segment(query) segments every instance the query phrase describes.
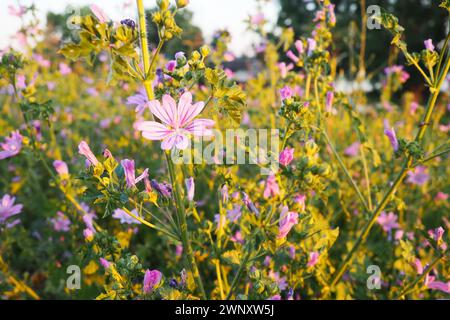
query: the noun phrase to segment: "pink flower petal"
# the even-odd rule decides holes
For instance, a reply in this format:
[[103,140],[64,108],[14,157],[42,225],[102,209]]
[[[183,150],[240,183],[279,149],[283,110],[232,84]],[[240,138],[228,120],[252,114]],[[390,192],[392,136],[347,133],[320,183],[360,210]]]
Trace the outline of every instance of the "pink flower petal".
[[193,105],[189,107],[191,108],[186,109],[180,117],[180,126],[183,127],[195,118],[204,108],[204,102],[198,102]]
[[170,135],[163,140],[161,144],[161,149],[165,150],[169,150],[173,149],[174,146],[176,142],[176,135]]
[[192,94],[189,92],[185,92],[180,98],[178,105],[178,118],[180,121],[180,127],[183,127],[185,123],[184,124],[183,119],[188,112],[189,110],[192,106]]
[[162,124],[154,121],[142,121],[136,125],[136,129],[140,131],[142,131],[142,136],[147,139],[152,140],[159,140],[163,139],[173,132],[172,131]]
[[178,115],[177,106],[175,101],[171,96],[166,94],[162,98],[162,106],[165,112],[170,120],[169,124],[173,127],[178,128]]
[[175,144],[177,149],[182,150],[186,149],[188,147],[189,143],[189,139],[184,134],[180,134],[176,136],[176,140]]
[[208,119],[197,119],[188,124],[184,129],[188,131],[192,134],[196,136],[212,136],[212,131],[208,128],[214,125],[216,123],[212,120]]

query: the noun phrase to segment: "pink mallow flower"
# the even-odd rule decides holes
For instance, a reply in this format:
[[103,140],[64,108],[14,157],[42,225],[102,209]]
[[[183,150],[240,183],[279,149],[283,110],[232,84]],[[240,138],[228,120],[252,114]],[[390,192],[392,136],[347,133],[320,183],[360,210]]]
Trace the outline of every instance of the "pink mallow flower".
[[294,157],[294,148],[286,148],[280,153],[279,158],[280,165],[287,166],[293,161]]
[[18,132],[20,131],[15,131],[11,133],[9,137],[5,137],[5,142],[0,144],[1,149],[4,151],[0,151],[0,160],[1,160],[12,157],[18,154],[20,151],[22,147],[23,136]]
[[407,182],[413,184],[421,186],[425,184],[429,179],[430,177],[425,166],[417,166],[412,172],[408,172],[408,177]]
[[279,229],[279,233],[277,237],[278,239],[285,238],[292,228],[292,227],[298,223],[298,213],[289,211],[289,208],[286,206],[284,206],[280,214]]
[[86,157],[87,159],[93,166],[96,166],[100,163],[92,152],[88,144],[84,141],[83,141],[79,144],[78,149],[79,154],[80,154]]
[[55,218],[50,219],[50,221],[52,224],[55,231],[60,232],[65,232],[69,231],[71,223],[71,222],[66,215],[65,216],[63,212],[58,211],[57,213],[57,217]]
[[139,182],[148,177],[148,173],[149,169],[145,169],[143,173],[138,177],[136,179],[135,172],[135,164],[134,160],[125,159],[121,161],[121,164],[124,170],[127,186],[127,188],[131,188],[133,187]]
[[381,213],[377,219],[378,224],[382,227],[384,231],[389,233],[392,229],[396,229],[400,227],[397,221],[397,217],[393,212],[389,212],[387,215],[385,212],[381,212]]
[[447,248],[447,244],[444,242],[443,237],[445,230],[441,227],[439,227],[433,230],[429,230],[428,233],[431,238],[435,240],[437,244],[441,249],[445,251]]
[[7,227],[5,228],[10,228],[19,223],[21,223],[20,222],[19,218],[11,222],[7,223],[7,219],[11,218],[11,217],[21,213],[23,206],[22,204],[14,204],[15,200],[15,197],[12,197],[7,194],[6,193],[1,200],[0,205],[0,225],[4,225]]
[[351,157],[355,157],[359,154],[360,146],[361,146],[360,142],[356,141],[358,142],[356,142],[352,144],[344,150],[344,154],[347,156]]
[[288,86],[286,86],[281,89],[280,90],[279,92],[282,100],[290,99],[293,95],[293,90]]
[[263,195],[264,198],[268,198],[277,196],[278,194],[279,196],[280,190],[278,184],[274,175],[272,174],[268,176],[268,177],[265,184],[265,189]]
[[[436,277],[428,274],[425,276],[424,283],[425,287],[432,290],[438,290],[446,293],[450,293],[450,281],[446,282],[436,281],[435,280]],[[416,270],[419,275],[423,274],[424,270],[424,269],[420,260],[416,259],[414,263]]]
[[178,149],[183,150],[187,148],[189,144],[188,135],[201,136],[211,136],[212,132],[211,127],[216,123],[212,120],[208,119],[193,119],[199,115],[204,108],[204,102],[198,102],[192,105],[192,94],[186,91],[180,98],[178,106],[173,98],[168,95],[164,95],[161,103],[157,100],[150,101],[150,110],[162,123],[154,121],[141,121],[136,124],[136,129],[142,132],[143,137],[150,140],[162,140],[161,147],[164,150],[170,150],[176,147]]
[[320,254],[316,251],[314,251],[309,253],[309,259],[307,265],[307,267],[312,267],[318,263]]
[[162,274],[160,271],[156,270],[146,270],[143,283],[143,293],[148,294],[152,293],[155,288],[157,288],[160,283],[162,279]]

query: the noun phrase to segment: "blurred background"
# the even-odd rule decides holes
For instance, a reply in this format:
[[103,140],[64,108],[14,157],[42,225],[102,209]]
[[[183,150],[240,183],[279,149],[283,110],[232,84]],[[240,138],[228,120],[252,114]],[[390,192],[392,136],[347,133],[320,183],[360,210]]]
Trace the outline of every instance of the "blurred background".
[[[177,16],[177,22],[184,29],[183,40],[175,39],[163,48],[164,53],[171,57],[177,51],[188,52],[214,40],[214,35],[219,31],[227,31],[231,34],[230,51],[236,59],[227,67],[236,72],[240,69],[255,68],[253,61],[258,51],[258,34],[249,30],[249,23],[253,17],[263,16],[265,21],[264,32],[275,38],[280,36],[282,28],[289,27],[295,31],[296,37],[303,36],[307,37],[312,31],[315,12],[317,8],[317,0],[190,0],[190,5]],[[347,78],[354,79],[359,68],[358,64],[363,55],[368,59],[365,67],[367,71],[366,78],[370,79],[389,64],[402,61],[391,61],[398,58],[389,45],[391,37],[385,30],[361,28],[362,24],[361,7],[365,12],[370,5],[377,5],[395,14],[406,29],[406,40],[411,51],[419,51],[423,49],[423,40],[431,38],[439,46],[448,27],[445,10],[437,9],[438,0],[334,0],[337,19],[334,35],[334,51],[336,55],[339,69]],[[10,13],[9,6],[28,5],[34,4],[37,10],[36,15],[46,33],[54,32],[66,40],[75,34],[67,27],[68,18],[76,14],[88,14],[90,4],[95,4],[102,8],[114,22],[126,18],[136,19],[135,0],[19,0],[2,0],[0,6],[0,49],[5,49],[10,46],[20,50],[20,38],[16,34],[20,31],[21,21]],[[154,27],[149,25],[150,43],[155,44],[157,40]],[[408,83],[409,89],[417,84],[419,79],[416,73],[411,73],[412,77]],[[149,0],[144,2],[150,14],[157,0]],[[366,46],[361,50],[361,35],[364,31]]]

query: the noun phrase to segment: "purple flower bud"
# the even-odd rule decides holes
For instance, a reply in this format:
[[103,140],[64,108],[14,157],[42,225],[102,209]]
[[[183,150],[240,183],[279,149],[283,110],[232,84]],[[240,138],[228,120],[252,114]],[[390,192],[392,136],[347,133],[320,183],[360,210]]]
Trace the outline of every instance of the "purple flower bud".
[[246,192],[242,192],[243,196],[243,201],[246,206],[250,212],[251,212],[259,216],[259,211],[250,199]]
[[187,191],[187,197],[189,201],[193,201],[195,192],[195,183],[193,177],[191,177],[187,179],[186,178],[185,183]]
[[429,40],[425,40],[424,43],[424,44],[426,48],[426,50],[433,51],[434,51],[435,48],[433,44],[432,39],[427,39]]
[[177,62],[175,60],[171,60],[166,64],[166,68],[169,72],[173,72],[177,66]]
[[314,39],[310,38],[307,39],[308,47],[308,55],[311,55],[314,50],[316,50],[317,44],[317,43]]
[[294,225],[298,223],[298,213],[289,211],[289,208],[286,206],[284,206],[280,214],[279,229],[279,233],[277,237],[278,239],[285,238]]
[[136,24],[134,20],[130,19],[124,19],[120,21],[121,24],[129,27],[134,30],[135,30],[136,26]]
[[327,112],[331,112],[332,110],[333,103],[334,97],[334,93],[332,91],[328,91],[326,95],[326,105],[325,107]]
[[398,151],[399,145],[398,141],[396,137],[395,129],[393,128],[389,129],[385,129],[384,132],[385,134],[388,138],[389,139],[392,146],[394,150],[394,151]]

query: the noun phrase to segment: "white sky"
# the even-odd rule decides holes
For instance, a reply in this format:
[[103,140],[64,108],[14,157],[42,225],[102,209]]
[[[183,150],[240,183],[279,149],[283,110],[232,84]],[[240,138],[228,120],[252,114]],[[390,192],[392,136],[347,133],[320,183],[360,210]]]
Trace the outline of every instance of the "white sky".
[[[256,38],[251,32],[247,31],[244,21],[250,14],[255,14],[257,6],[255,0],[191,0],[188,8],[194,12],[194,23],[202,28],[205,37],[209,40],[214,31],[222,28],[226,28],[231,32],[233,39],[230,47],[233,52],[238,55],[243,53],[250,52],[251,42]],[[80,6],[94,3],[101,7],[113,20],[119,20],[126,17],[135,18],[136,14],[135,1],[131,1],[132,5],[129,9],[124,10],[122,5],[129,0],[20,0],[20,4],[29,5],[34,3],[39,10],[39,19],[44,20],[46,11],[51,11],[59,13],[63,12],[67,5]],[[16,17],[8,15],[8,5],[17,5],[17,0],[0,0],[0,48],[3,48],[11,44],[10,36],[16,32],[20,25],[20,20]],[[276,0],[273,0],[269,3],[264,5],[263,11],[266,17],[272,24],[275,23],[279,9]],[[144,0],[145,7],[150,7],[157,2],[155,0]]]

